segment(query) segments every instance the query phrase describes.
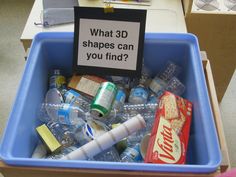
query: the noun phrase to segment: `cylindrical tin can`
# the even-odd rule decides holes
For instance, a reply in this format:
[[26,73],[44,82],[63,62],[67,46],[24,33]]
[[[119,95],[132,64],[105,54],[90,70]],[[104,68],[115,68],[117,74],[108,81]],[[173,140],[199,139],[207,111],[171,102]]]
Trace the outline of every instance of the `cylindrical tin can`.
[[103,117],[109,114],[110,111],[115,97],[117,92],[117,88],[116,85],[110,82],[103,82],[100,86],[97,93],[92,102],[91,107],[91,113],[99,117]]

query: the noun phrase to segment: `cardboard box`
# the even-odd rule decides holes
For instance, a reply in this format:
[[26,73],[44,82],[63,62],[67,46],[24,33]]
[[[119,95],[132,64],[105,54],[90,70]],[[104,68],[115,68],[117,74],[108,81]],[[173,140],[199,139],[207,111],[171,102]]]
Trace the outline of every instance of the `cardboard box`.
[[[211,62],[212,70],[218,100],[220,103],[224,95],[235,70],[236,62],[236,54],[234,51],[236,44],[236,37],[235,33],[236,23],[236,11],[228,11],[224,8],[221,10],[212,11],[196,10],[196,6],[194,5],[193,0],[182,0],[185,14],[185,18],[188,32],[195,34],[198,38],[201,50],[206,51],[208,55]],[[223,7],[222,0],[220,0],[221,7]]]

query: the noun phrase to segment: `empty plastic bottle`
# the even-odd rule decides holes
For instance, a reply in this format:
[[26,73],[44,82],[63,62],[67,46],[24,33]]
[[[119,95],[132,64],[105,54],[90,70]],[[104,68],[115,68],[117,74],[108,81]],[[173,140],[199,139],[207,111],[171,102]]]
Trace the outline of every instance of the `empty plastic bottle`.
[[166,90],[173,93],[174,94],[181,96],[184,92],[185,91],[185,87],[184,85],[178,78],[174,77],[168,82],[168,83],[165,89]]
[[[73,145],[77,143],[77,142],[74,135],[75,131],[76,131],[74,127],[68,126],[61,124],[57,123],[59,122],[53,122],[51,121],[47,123],[47,127],[49,128],[52,133],[61,144],[64,147],[68,147]],[[81,122],[81,126],[85,126],[84,125],[85,123],[83,120],[83,125],[82,124]]]
[[126,93],[124,87],[120,85],[118,85],[117,88],[118,89],[117,92],[115,99],[113,103],[112,108],[114,110],[120,111],[124,105],[126,97]]
[[85,144],[94,139],[95,139],[108,131],[109,129],[105,124],[99,121],[91,119],[90,119],[88,120],[87,120],[86,124],[80,128],[75,131],[74,135],[76,140],[79,144],[81,146]]
[[55,88],[59,89],[63,87],[65,87],[66,82],[66,78],[62,75],[60,70],[58,69],[54,69],[56,70],[53,70],[51,75],[49,79],[49,88],[52,89],[50,88]]
[[153,93],[149,95],[148,100],[148,104],[151,103],[149,104],[154,103],[158,103],[159,102],[159,98]]
[[116,148],[112,147],[104,151],[93,157],[93,160],[98,161],[105,161],[116,162],[120,162],[120,157],[118,151],[117,152]]
[[128,102],[134,104],[144,104],[146,103],[148,98],[148,94],[149,94],[147,89],[143,86],[145,85],[139,84],[138,86],[133,88],[134,89],[131,89],[129,97]]
[[80,126],[81,122],[88,119],[90,115],[89,112],[84,111],[81,107],[77,106],[77,103],[74,102],[70,104],[65,103],[59,104],[43,103],[41,106],[39,113],[39,119],[44,122],[55,121],[53,122],[58,122],[62,124],[78,126]]
[[41,158],[45,158],[45,157],[47,153],[47,148],[46,147],[41,140],[39,140],[32,154],[32,158],[41,159]]
[[164,68],[158,75],[159,78],[164,81],[167,82],[172,78],[178,76],[178,75],[181,71],[181,67],[177,65],[171,61],[168,61],[166,67],[164,67]]
[[60,152],[52,154],[51,153],[48,157],[47,155],[47,159],[59,159],[63,157],[73,151],[77,149],[79,147],[75,145],[74,146],[66,147],[68,148],[63,148]]
[[61,92],[63,97],[65,101],[65,103],[71,104],[72,103],[76,104],[74,105],[77,106],[78,106],[86,112],[88,112],[90,107],[90,104],[92,100],[71,89],[67,90],[68,89],[63,89]]
[[113,124],[125,122],[126,121],[132,117],[138,114],[141,114],[144,118],[147,124],[147,127],[153,126],[148,124],[152,124],[158,104],[159,103],[148,103],[146,104],[124,104],[123,108],[122,109],[118,111],[114,109],[110,112],[109,117],[107,120],[106,124],[110,126]]
[[164,91],[165,88],[167,84],[164,80],[160,79],[157,75],[155,78],[153,78],[149,85],[149,89],[158,97],[160,97]]
[[121,85],[125,85],[128,84],[130,79],[128,77],[116,76],[108,76],[108,80],[109,80],[114,83],[117,84]]
[[142,161],[142,157],[140,151],[140,144],[138,143],[136,144],[135,145],[131,147],[127,147],[124,152],[120,155],[122,163],[123,162],[140,162]]
[[50,130],[56,138],[62,145],[64,147],[68,147],[77,144],[81,146],[85,144],[99,136],[108,131],[108,127],[104,124],[103,123],[96,120],[89,119],[86,122],[82,120],[79,126],[70,126],[61,124],[57,122],[48,122],[47,125]]
[[139,84],[141,84],[145,86],[146,88],[148,86],[151,80],[151,72],[144,64],[142,68],[142,73],[140,79],[139,80]]

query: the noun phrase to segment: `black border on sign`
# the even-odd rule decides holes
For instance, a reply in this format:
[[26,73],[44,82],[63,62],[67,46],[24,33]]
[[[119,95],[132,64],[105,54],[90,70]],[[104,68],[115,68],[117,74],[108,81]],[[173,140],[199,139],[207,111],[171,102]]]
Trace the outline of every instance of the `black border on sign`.
[[[74,7],[74,16],[75,20],[74,31],[74,45],[73,68],[73,72],[77,74],[81,74],[102,75],[114,75],[134,77],[140,77],[141,73],[143,57],[144,37],[145,33],[146,15],[146,10],[126,9],[121,9],[115,8],[113,13],[106,13],[104,12],[104,8],[84,7]],[[80,18],[90,19],[107,20],[121,21],[132,22],[139,22],[140,24],[139,36],[138,47],[138,52],[137,59],[136,70],[128,70],[109,68],[99,67],[87,66],[83,66],[77,65],[78,56],[78,52],[79,32]]]

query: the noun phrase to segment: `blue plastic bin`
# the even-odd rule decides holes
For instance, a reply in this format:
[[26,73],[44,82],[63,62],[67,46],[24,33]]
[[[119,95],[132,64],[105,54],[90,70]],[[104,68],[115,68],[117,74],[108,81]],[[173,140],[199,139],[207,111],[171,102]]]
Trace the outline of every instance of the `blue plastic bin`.
[[115,170],[143,171],[166,172],[180,172],[207,173],[215,171],[219,167],[221,160],[221,155],[216,131],[207,91],[203,69],[197,40],[195,36],[188,34],[145,34],[145,45],[144,54],[145,64],[154,72],[158,72],[168,60],[172,60],[183,68],[180,78],[186,86],[186,93],[182,96],[193,102],[193,114],[187,160],[187,164],[183,165],[161,164],[129,163],[107,162],[83,161],[69,161],[36,159],[31,159],[30,157],[37,143],[38,139],[35,129],[40,123],[36,117],[37,108],[43,100],[48,87],[48,79],[49,71],[54,68],[58,68],[62,70],[67,77],[71,75],[73,48],[73,33],[39,33],[34,39],[26,65],[24,73],[12,111],[3,137],[0,151],[1,157],[5,163],[10,165],[27,166],[81,168]]

